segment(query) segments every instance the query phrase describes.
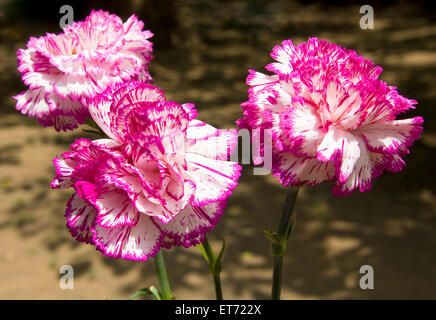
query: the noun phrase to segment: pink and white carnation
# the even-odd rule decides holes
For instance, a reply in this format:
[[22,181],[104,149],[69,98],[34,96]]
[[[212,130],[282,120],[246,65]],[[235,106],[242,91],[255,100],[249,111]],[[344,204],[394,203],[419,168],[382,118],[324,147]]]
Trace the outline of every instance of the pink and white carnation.
[[167,100],[161,90],[144,82],[132,81],[106,90],[91,101],[89,108],[91,116],[108,137],[92,141],[88,139],[78,139],[71,146],[71,151],[62,154],[62,158],[55,158],[56,176],[51,184],[53,188],[74,188],[76,192],[68,201],[66,212],[67,226],[75,239],[95,245],[105,256],[135,260],[144,260],[155,255],[162,247],[169,248],[174,245],[190,246],[203,242],[206,233],[216,225],[225,208],[227,199],[237,185],[241,168],[236,162],[226,161],[233,151],[237,142],[237,130],[220,130],[196,119],[196,111],[193,104],[182,105]]
[[125,23],[117,16],[104,11],[93,11],[85,20],[65,26],[61,34],[50,34],[37,38],[32,37],[27,44],[27,49],[18,49],[18,70],[29,89],[14,97],[17,101],[16,109],[29,116],[34,117],[44,126],[53,126],[57,131],[74,129],[84,122],[89,115],[86,101],[102,92],[111,85],[131,80],[140,80],[147,81],[151,80],[148,70],[148,64],[152,57],[152,43],[148,40],[153,34],[147,30],[143,31],[144,23],[132,15]]
[[421,117],[405,119],[397,119],[398,115],[414,107],[417,102],[399,95],[395,87],[389,86],[378,78],[383,70],[353,51],[317,38],[310,38],[307,42],[296,46],[289,40],[283,42],[281,46],[274,47],[271,56],[277,61],[266,66],[267,70],[274,74],[268,75],[250,70],[246,81],[249,86],[249,100],[241,105],[245,116],[237,122],[240,127],[250,129],[271,129],[273,137],[272,152],[273,156],[272,171],[284,186],[313,185],[326,181],[335,180],[333,194],[346,195],[357,189],[362,192],[370,190],[373,179],[379,176],[385,170],[395,172],[401,170],[405,164],[401,156],[409,153],[408,148],[420,137],[423,121]]

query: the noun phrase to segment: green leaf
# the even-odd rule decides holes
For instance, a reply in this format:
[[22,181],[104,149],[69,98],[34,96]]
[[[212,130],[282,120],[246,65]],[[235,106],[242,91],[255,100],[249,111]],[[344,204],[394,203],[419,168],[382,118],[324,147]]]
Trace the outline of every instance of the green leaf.
[[154,297],[157,300],[163,300],[159,291],[156,287],[152,285],[148,288],[143,288],[137,291],[125,300],[132,300],[138,297],[146,295],[150,295]]
[[85,123],[91,127],[96,129],[98,130],[99,128],[97,124],[96,124],[94,120],[88,118],[88,119],[85,120]]
[[153,285],[149,287],[149,289],[154,297],[155,297],[156,300],[162,300],[162,296],[158,289]]
[[87,119],[85,122],[86,124],[96,130],[82,129],[82,130],[86,132],[93,133],[97,134],[103,138],[107,138],[107,136],[95,122],[95,121],[91,119]]
[[221,262],[223,255],[225,251],[226,245],[224,238],[222,240],[222,246],[219,254],[215,260],[213,264],[213,268],[212,268],[214,276],[215,275],[219,275],[221,271],[222,267],[221,266]]
[[95,130],[86,129],[82,129],[83,132],[87,133],[91,133],[99,135],[101,134],[97,131]]
[[203,244],[201,243],[196,246],[199,248],[199,249],[201,253],[206,260],[209,265],[211,265],[211,263],[208,255],[205,249]]
[[290,236],[292,232],[294,226],[296,222],[296,218],[297,212],[295,211],[293,211],[291,216],[289,225],[286,231],[285,238],[286,236],[286,240],[289,239]]
[[264,228],[264,232],[265,236],[273,243],[282,241],[281,240],[280,237],[278,233],[270,230],[269,228],[265,226]]

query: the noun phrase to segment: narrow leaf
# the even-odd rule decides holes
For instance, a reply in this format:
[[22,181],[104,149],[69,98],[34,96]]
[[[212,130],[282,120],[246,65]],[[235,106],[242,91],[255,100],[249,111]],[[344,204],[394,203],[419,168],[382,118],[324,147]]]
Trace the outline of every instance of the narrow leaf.
[[223,255],[225,251],[226,245],[226,243],[223,237],[222,242],[222,246],[219,254],[216,259],[214,263],[213,270],[213,274],[215,275],[219,275],[221,271],[222,267],[221,266],[221,262]]
[[153,296],[156,300],[162,300],[161,295],[159,291],[156,287],[152,285],[148,288],[143,288],[137,291],[125,300],[132,300],[138,297],[142,296],[149,295]]

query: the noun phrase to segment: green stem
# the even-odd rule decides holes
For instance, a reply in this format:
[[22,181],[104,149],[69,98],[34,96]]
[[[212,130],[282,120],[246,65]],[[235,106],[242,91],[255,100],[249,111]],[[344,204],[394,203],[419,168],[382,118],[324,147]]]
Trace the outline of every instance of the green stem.
[[200,249],[208,262],[210,267],[210,271],[213,277],[215,287],[216,299],[217,300],[223,300],[222,287],[221,288],[220,272],[216,270],[214,270],[214,263],[216,262],[216,258],[214,253],[206,237],[203,243],[199,244]]
[[274,235],[274,239],[272,242],[272,250],[274,258],[273,277],[272,293],[271,296],[273,300],[280,300],[281,290],[282,275],[283,257],[287,249],[288,240],[295,222],[295,213],[294,209],[299,189],[300,187],[290,188],[290,189],[287,195],[277,231]]
[[219,274],[217,275],[213,275],[214,282],[215,286],[216,300],[223,300],[222,290],[221,285],[220,275]]
[[273,277],[272,293],[271,296],[272,300],[280,300],[281,288],[282,272],[283,260],[283,256],[278,255],[274,255]]
[[174,297],[170,288],[168,277],[166,270],[163,253],[163,249],[161,249],[157,254],[154,259],[160,286],[162,294],[162,299],[165,300],[172,300]]

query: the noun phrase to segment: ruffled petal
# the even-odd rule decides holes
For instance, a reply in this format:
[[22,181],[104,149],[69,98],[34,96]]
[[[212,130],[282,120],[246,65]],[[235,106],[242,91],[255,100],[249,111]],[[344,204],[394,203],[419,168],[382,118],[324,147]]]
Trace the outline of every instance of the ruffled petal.
[[359,156],[356,158],[353,157],[353,168],[349,172],[348,176],[344,175],[342,170],[343,166],[341,166],[341,175],[337,183],[332,190],[335,195],[346,195],[357,189],[361,192],[367,191],[371,189],[371,180],[373,176],[373,172],[376,168],[373,168],[373,162],[371,161],[371,157],[365,146],[364,142],[360,139],[359,139],[355,148],[359,149]]
[[46,117],[50,112],[50,108],[45,98],[45,92],[43,88],[39,88],[35,89],[30,89],[13,97],[17,100],[16,109],[22,113],[27,114],[32,117],[36,117],[39,119]]
[[163,236],[161,232],[155,225],[147,215],[140,215],[137,223],[133,226],[125,225],[112,228],[105,228],[96,224],[93,240],[98,249],[106,256],[116,258],[120,258],[139,261],[144,261],[155,256],[160,249],[161,245],[161,240]]
[[314,157],[316,154],[316,148],[325,134],[321,124],[320,119],[316,114],[316,112],[313,107],[307,104],[298,104],[281,114],[280,127],[283,132],[280,133],[284,144],[290,145],[290,149],[297,157]]
[[139,218],[139,213],[133,205],[131,200],[122,190],[113,190],[115,191],[105,192],[97,196],[92,203],[98,211],[96,221],[101,227],[111,228],[122,225],[127,225],[132,226],[136,224]]
[[408,147],[412,145],[414,141],[420,138],[420,134],[422,130],[423,119],[420,117],[400,120],[395,120],[391,122],[385,122],[377,123],[360,128],[355,132],[363,138],[369,150],[374,152],[392,154],[398,153],[402,146]]
[[188,247],[198,244],[204,241],[205,234],[217,224],[220,217],[223,214],[225,206],[225,201],[220,201],[200,207],[194,207],[189,205],[170,222],[168,224],[164,224],[153,218],[153,220],[160,230],[165,234],[164,245],[167,249],[173,245],[181,245]]
[[94,243],[92,239],[97,211],[94,207],[89,204],[79,197],[76,192],[69,200],[67,203],[67,208],[65,214],[66,219],[67,217],[67,227],[72,235],[76,240],[90,244]]
[[192,199],[195,191],[196,191],[196,186],[193,182],[186,180],[184,184],[184,192],[182,197],[177,200],[177,199],[166,194],[155,196],[154,198],[149,196],[147,197],[142,194],[138,194],[134,199],[134,204],[138,211],[147,215],[154,217],[160,221],[165,224],[171,221],[183,210],[190,204],[188,203],[193,203]]
[[226,160],[232,155],[238,142],[238,137],[237,130],[219,130],[201,121],[197,121],[193,124],[190,124],[187,130],[187,152],[200,154],[211,159]]
[[335,169],[334,162],[321,162],[314,158],[299,158],[288,152],[273,153],[273,162],[272,171],[274,176],[278,177],[281,183],[285,186],[314,185],[331,180],[335,177]]
[[202,206],[210,202],[214,202],[226,199],[237,185],[237,181],[240,175],[241,168],[237,163],[226,161],[210,159],[201,155],[190,153],[186,154],[186,158],[188,165],[188,170],[186,174],[196,187],[194,198],[192,202],[192,206]]
[[87,101],[90,103],[88,104],[89,112],[92,118],[99,127],[106,135],[112,139],[120,141],[121,140],[114,131],[112,133],[111,116],[111,100],[107,99],[101,95]]

